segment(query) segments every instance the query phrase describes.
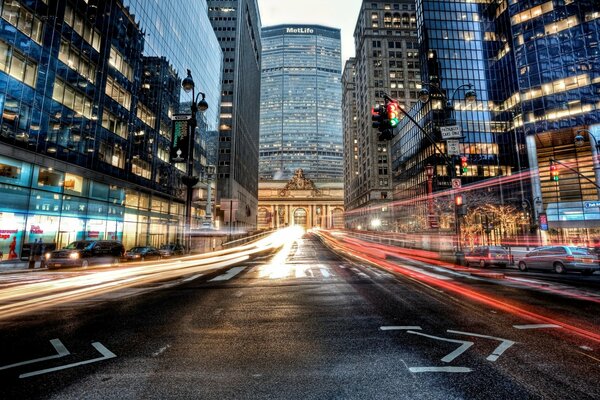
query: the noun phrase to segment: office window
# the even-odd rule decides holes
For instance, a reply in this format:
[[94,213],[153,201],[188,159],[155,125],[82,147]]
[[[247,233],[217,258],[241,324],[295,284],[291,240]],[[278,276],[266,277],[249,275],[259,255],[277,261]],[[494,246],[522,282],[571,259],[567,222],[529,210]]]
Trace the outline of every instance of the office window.
[[150,111],[147,107],[140,103],[138,103],[137,106],[137,117],[143,122],[149,126],[153,128],[155,127],[156,119],[155,114]]
[[100,49],[100,44],[101,36],[98,30],[89,25],[83,18],[75,13],[71,6],[67,4],[65,11],[64,21],[89,44],[97,51],[101,50]]
[[17,0],[0,0],[2,7],[2,13],[1,11],[2,18],[14,26],[20,31],[32,39],[39,44],[41,44],[43,27],[43,23],[39,18],[35,17],[33,13],[28,10]]
[[64,39],[61,39],[61,43],[59,51],[59,60],[61,61],[69,67],[77,72],[90,82],[94,84],[96,72],[96,66],[88,59],[82,55],[77,50],[70,46],[70,43]]
[[79,114],[89,119],[92,117],[92,101],[81,93],[77,91],[68,84],[59,78],[56,78],[52,98],[67,107],[75,111]]
[[109,61],[109,64],[123,74],[129,81],[133,81],[133,70],[131,66],[125,61],[123,56],[111,45]]
[[127,139],[127,122],[115,116],[111,113],[105,110],[103,113],[102,122],[102,126],[106,129],[116,134],[125,139]]
[[132,173],[147,179],[150,179],[151,175],[150,165],[147,161],[139,159],[140,158],[134,158],[132,161]]
[[128,110],[130,110],[131,104],[131,95],[128,91],[115,81],[114,77],[108,76],[106,86],[105,93],[114,100]]
[[8,74],[14,78],[30,86],[34,87],[37,76],[37,64],[32,61],[22,54],[4,42],[0,41],[0,70]]

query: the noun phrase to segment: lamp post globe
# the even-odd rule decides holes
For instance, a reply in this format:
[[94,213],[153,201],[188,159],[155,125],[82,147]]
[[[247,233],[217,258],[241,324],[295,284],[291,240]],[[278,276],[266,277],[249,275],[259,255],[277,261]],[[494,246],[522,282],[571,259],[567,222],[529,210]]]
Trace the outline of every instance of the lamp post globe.
[[574,141],[574,143],[576,147],[581,147],[584,145],[585,141],[584,137],[579,133],[575,136]]
[[466,91],[465,95],[465,99],[467,103],[474,103],[477,99],[477,94],[475,90],[471,89],[471,90]]
[[429,91],[427,89],[423,88],[418,92],[418,95],[419,101],[423,102],[421,103],[426,103],[429,101],[430,95]]
[[198,102],[198,108],[201,112],[205,112],[208,108],[209,107],[207,102],[205,99],[205,94],[203,93],[199,93],[202,95],[202,99]]
[[183,79],[182,83],[182,87],[186,93],[189,92],[194,89],[195,85],[193,79],[191,75],[191,70],[188,69],[186,78]]

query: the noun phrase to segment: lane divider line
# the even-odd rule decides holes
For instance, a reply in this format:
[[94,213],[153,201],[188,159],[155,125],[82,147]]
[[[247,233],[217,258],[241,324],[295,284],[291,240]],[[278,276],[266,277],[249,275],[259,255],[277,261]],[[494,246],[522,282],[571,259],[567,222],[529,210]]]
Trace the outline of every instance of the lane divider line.
[[380,330],[384,331],[403,330],[421,330],[423,329],[419,326],[382,326],[381,325]]
[[555,324],[526,324],[524,325],[513,325],[513,327],[520,330],[535,329],[556,328],[562,328],[562,326]]

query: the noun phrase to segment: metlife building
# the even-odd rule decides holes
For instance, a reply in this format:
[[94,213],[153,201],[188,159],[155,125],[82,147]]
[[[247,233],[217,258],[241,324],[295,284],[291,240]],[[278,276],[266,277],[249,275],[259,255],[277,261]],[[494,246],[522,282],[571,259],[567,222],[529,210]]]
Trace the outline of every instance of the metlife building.
[[280,25],[262,29],[263,50],[261,97],[260,140],[260,166],[259,175],[262,180],[280,180],[289,179],[297,169],[303,169],[306,176],[312,179],[341,179],[343,175],[343,150],[341,108],[341,45],[339,29],[315,25]]

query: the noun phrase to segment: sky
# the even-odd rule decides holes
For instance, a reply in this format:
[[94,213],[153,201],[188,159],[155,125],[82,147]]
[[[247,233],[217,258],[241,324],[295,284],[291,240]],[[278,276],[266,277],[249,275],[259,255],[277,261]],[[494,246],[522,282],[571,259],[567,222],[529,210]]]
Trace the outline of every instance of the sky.
[[258,0],[262,23],[263,27],[282,24],[314,24],[327,26],[341,29],[342,45],[342,66],[345,62],[345,60],[354,55],[354,47],[353,34],[362,0]]

